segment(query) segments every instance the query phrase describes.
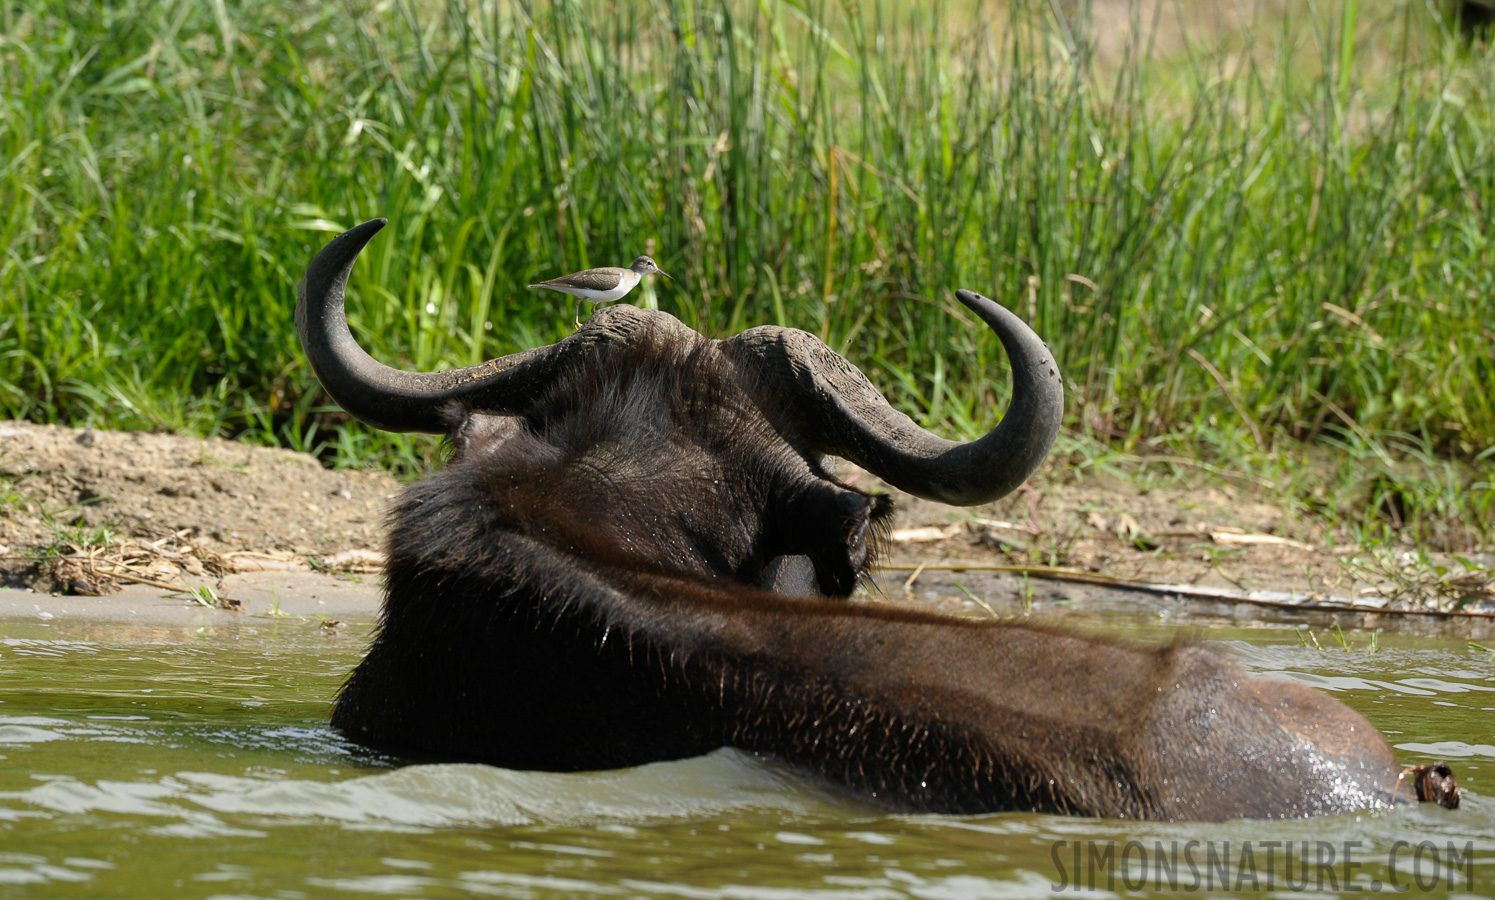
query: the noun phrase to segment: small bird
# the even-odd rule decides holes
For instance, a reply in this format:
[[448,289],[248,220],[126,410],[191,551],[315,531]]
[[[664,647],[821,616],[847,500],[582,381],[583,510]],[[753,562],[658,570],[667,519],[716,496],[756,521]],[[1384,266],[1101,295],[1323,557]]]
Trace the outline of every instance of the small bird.
[[[579,300],[596,304],[618,300],[628,294],[641,280],[645,274],[659,274],[674,280],[658,266],[650,256],[638,256],[628,268],[612,267],[602,267],[590,269],[529,285],[530,289],[545,288],[577,296]],[[578,302],[576,321],[579,328],[580,320],[581,302]]]

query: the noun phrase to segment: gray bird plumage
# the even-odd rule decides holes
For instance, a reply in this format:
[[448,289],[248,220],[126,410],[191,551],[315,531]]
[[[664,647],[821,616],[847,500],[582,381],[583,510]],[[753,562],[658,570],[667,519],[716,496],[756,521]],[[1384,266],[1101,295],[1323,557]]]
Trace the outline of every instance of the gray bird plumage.
[[[659,274],[671,279],[649,256],[638,256],[628,268],[612,267],[601,267],[589,269],[537,283],[528,285],[531,289],[544,288],[566,293],[593,304],[615,301],[626,295],[648,274]],[[578,303],[577,322],[579,327],[580,303]]]

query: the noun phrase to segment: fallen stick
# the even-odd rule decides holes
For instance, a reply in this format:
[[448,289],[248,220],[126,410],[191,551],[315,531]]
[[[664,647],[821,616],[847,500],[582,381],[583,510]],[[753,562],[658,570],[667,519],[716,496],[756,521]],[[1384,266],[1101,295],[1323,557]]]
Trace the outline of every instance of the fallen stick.
[[1330,597],[1328,602],[1314,600],[1311,595],[1280,591],[1246,591],[1190,585],[1164,584],[1112,577],[1082,571],[1052,567],[952,562],[948,563],[897,564],[875,564],[872,569],[892,571],[929,570],[1006,572],[1053,580],[1168,595],[1243,603],[1282,609],[1347,612],[1362,614],[1415,615],[1449,618],[1463,617],[1495,619],[1495,612],[1377,607],[1355,604],[1352,598]]
[[108,576],[116,579],[158,588],[175,593],[191,593],[190,589],[176,586],[167,583],[136,575],[127,571],[108,571]]

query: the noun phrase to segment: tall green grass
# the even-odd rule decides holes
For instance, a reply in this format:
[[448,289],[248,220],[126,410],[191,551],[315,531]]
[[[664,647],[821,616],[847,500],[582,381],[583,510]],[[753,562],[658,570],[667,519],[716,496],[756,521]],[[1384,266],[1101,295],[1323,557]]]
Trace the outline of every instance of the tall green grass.
[[373,5],[208,0],[96,3],[21,0],[0,8],[0,411],[30,419],[234,434],[321,452],[335,462],[417,467],[432,443],[371,433],[329,411],[297,349],[291,322],[295,286],[309,258],[332,234],[374,215],[392,219],[353,274],[351,321],[367,348],[382,360],[419,368],[454,366],[556,339],[569,331],[572,306],[525,283],[650,252],[679,280],[634,295],[715,334],[769,322],[806,328],[849,355],[916,418],[966,433],[990,423],[1005,398],[1000,348],[953,303],[954,287],[978,288],[1024,315],[1051,343],[1071,384],[1070,434],[1142,455],[1183,455],[1247,465],[1303,441],[1329,443],[1364,474],[1357,501],[1396,527],[1436,521],[1454,544],[1489,535],[1495,512],[1495,262],[1490,251],[1495,189],[1491,56],[1464,44],[1421,3],[1265,6],[1243,24],[1185,42],[1152,37],[1175,16],[1207,23],[1195,2],[1134,5],[1127,30],[1097,28],[1088,2],[1061,20],[1050,3],[919,8],[896,2],[685,0],[523,3],[405,0]]

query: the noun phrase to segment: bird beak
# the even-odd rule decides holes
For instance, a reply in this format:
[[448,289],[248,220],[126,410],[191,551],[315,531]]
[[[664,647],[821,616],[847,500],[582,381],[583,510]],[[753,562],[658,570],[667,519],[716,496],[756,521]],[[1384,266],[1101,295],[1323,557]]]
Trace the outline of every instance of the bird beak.
[[662,275],[668,279],[673,281],[674,280],[672,276],[660,269],[656,268],[656,274]]

